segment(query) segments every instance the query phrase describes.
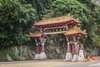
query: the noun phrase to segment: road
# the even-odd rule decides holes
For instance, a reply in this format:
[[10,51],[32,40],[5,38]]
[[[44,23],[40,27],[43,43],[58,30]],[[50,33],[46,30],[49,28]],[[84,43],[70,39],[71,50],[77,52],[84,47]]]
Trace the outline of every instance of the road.
[[66,62],[62,60],[47,60],[41,61],[37,61],[33,60],[35,61],[23,61],[9,62],[0,62],[0,67],[100,67],[100,62],[98,59],[98,61],[84,62]]
[[81,62],[69,64],[67,64],[59,66],[57,67],[100,67],[100,61],[95,61],[91,62]]

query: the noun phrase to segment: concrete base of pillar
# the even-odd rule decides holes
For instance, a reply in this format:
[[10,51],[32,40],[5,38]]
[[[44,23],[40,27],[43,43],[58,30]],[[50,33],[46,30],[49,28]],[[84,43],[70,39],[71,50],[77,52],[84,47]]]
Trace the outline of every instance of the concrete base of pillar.
[[42,52],[39,54],[35,54],[34,60],[35,59],[46,59],[47,57],[45,53],[46,52]]
[[84,61],[85,59],[84,53],[82,49],[81,51],[80,49],[78,59],[80,61]]
[[40,59],[46,59],[47,57],[45,52],[41,52],[40,55]]
[[35,59],[40,59],[40,54],[35,54],[34,60]]
[[78,61],[78,55],[76,54],[74,54],[72,60],[73,61]]
[[65,61],[71,61],[72,57],[72,54],[69,52],[66,53]]

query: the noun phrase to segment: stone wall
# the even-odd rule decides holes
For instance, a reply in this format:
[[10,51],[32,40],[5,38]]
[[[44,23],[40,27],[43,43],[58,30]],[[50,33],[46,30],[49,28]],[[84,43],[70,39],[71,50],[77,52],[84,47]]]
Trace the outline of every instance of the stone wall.
[[[28,44],[28,45],[14,46],[6,49],[0,50],[0,61],[9,61],[24,60],[33,60],[34,59],[35,51],[35,45],[34,44],[32,45]],[[66,42],[63,35],[58,35],[60,36],[56,35],[51,35],[47,37],[47,40],[45,44],[45,51],[48,59],[64,59],[65,58],[66,48]]]
[[4,49],[0,51],[0,61],[9,61],[22,60],[30,60],[34,58],[35,50],[34,52],[34,48],[33,50],[30,46],[26,46],[24,45],[22,46],[16,46]]

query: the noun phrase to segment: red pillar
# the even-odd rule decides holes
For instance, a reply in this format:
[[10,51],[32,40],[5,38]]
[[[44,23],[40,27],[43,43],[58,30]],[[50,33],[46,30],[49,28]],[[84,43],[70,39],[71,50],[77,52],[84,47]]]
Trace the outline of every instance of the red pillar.
[[40,37],[39,38],[35,38],[36,44],[36,52],[35,59],[46,59],[46,57],[44,45],[45,41],[44,38]]

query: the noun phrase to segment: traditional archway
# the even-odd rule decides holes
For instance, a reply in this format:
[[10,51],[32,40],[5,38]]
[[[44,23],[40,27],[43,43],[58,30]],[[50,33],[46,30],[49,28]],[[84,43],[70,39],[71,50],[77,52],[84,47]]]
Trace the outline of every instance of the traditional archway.
[[[34,25],[32,25],[40,30],[40,32],[36,32],[34,33],[30,32],[30,37],[34,37],[35,39],[37,48],[36,51],[35,59],[45,59],[47,58],[45,52],[45,47],[44,49],[46,38],[47,35],[58,34],[64,34],[66,38],[66,41],[68,41],[67,45],[66,56],[65,60],[68,61],[75,61],[80,60],[82,61],[84,58],[83,50],[79,48],[83,48],[78,46],[80,37],[85,35],[87,34],[83,31],[81,31],[79,26],[80,24],[78,20],[71,17],[62,16],[64,17],[59,17],[53,18],[46,20],[44,20],[34,23]],[[81,55],[80,57],[80,53],[81,51]],[[79,56],[80,58],[77,57]],[[79,59],[82,58],[83,58],[83,59]]]

